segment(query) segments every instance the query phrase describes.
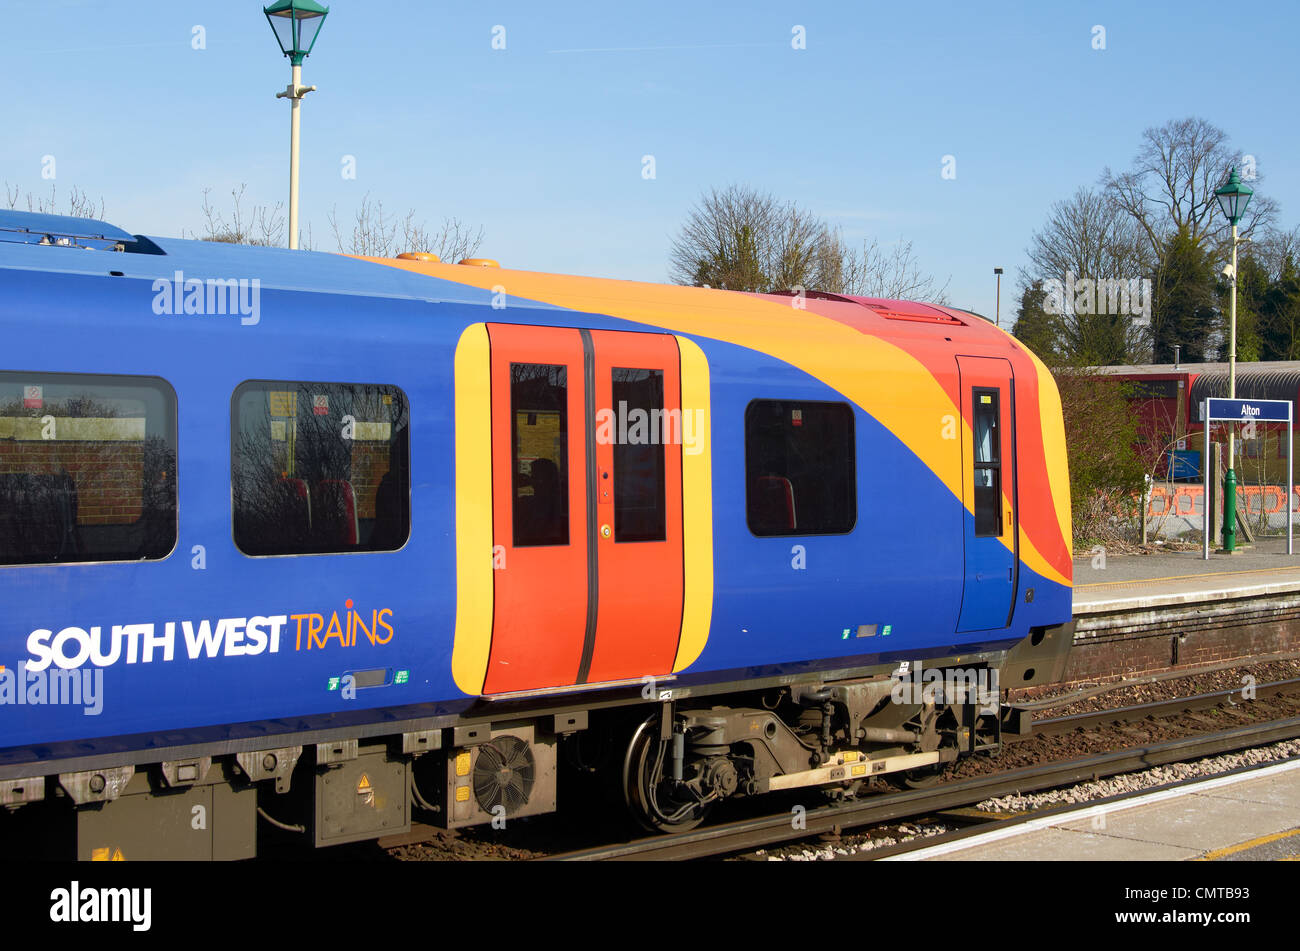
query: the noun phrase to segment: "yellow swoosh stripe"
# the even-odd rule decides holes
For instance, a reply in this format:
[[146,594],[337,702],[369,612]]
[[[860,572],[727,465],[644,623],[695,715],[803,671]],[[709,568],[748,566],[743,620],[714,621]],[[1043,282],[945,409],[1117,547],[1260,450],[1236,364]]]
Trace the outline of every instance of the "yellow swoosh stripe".
[[[970,434],[958,408],[924,364],[903,349],[840,322],[793,306],[742,294],[729,294],[701,288],[379,258],[362,259],[505,295],[498,319],[508,322],[511,297],[598,315],[606,315],[667,330],[723,341],[769,355],[802,370],[847,397],[897,436],[964,505],[960,454],[952,452],[952,439],[943,437],[945,428],[951,431],[950,415],[961,421],[964,437]],[[1041,576],[1068,584],[1031,543],[1021,546],[1021,559]]]

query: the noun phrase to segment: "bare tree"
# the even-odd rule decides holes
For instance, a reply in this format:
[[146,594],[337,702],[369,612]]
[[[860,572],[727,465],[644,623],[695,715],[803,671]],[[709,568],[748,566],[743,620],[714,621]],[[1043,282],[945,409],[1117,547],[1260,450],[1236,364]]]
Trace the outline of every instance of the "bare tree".
[[1027,253],[1035,277],[1065,279],[1067,274],[1095,278],[1128,278],[1149,272],[1154,263],[1153,255],[1142,239],[1139,227],[1129,214],[1102,194],[1081,186],[1071,198],[1054,203],[1042,229],[1033,233]]
[[73,217],[103,219],[105,207],[103,199],[99,200],[98,204],[83,191],[74,186],[69,193],[65,211],[59,212],[56,187],[52,184],[48,198],[21,191],[18,186],[10,187],[6,180],[4,187],[4,196],[6,207],[13,209],[19,206],[20,201],[26,205],[27,211],[48,214],[62,214]]
[[948,283],[940,286],[920,269],[909,241],[884,251],[876,241],[864,242],[861,253],[847,245],[841,232],[798,205],[748,187],[733,185],[723,190],[711,189],[694,205],[670,247],[670,277],[675,283],[751,292],[781,292],[799,288],[830,293],[898,298],[916,296],[942,303]]
[[[1131,215],[1104,194],[1080,187],[1071,198],[1054,203],[1042,228],[1032,234],[1027,252],[1030,266],[1021,273],[1022,288],[1039,283],[1049,290],[1043,301],[1056,329],[1055,347],[1065,360],[1092,363],[1125,362],[1144,357],[1150,348],[1148,322],[1134,320],[1135,307],[1140,308],[1142,284],[1130,284],[1151,274],[1156,261]],[[1088,281],[1096,296],[1082,312],[1075,307],[1074,280]],[[1139,300],[1133,300],[1133,287],[1138,289]],[[1115,288],[1113,296],[1106,291]]]
[[1293,267],[1300,263],[1300,225],[1289,231],[1270,229],[1251,242],[1254,246],[1243,253],[1256,255],[1267,271],[1270,281],[1281,281],[1288,264]]
[[831,285],[830,276],[825,271],[838,265],[827,226],[813,214],[789,202],[779,207],[773,221],[768,276],[773,289],[785,289],[799,286],[826,289]]
[[864,241],[862,254],[850,249],[843,254],[842,281],[843,293],[879,298],[920,300],[938,304],[948,304],[947,291],[951,277],[940,286],[936,279],[922,270],[914,254],[912,241],[901,241],[884,250],[875,238],[868,242]]
[[[1163,126],[1147,128],[1130,169],[1116,173],[1107,167],[1100,178],[1107,196],[1133,219],[1154,258],[1160,262],[1169,237],[1186,227],[1189,238],[1222,259],[1230,241],[1230,227],[1220,211],[1213,191],[1225,181],[1230,167],[1241,163],[1225,132],[1203,119],[1193,117],[1166,122]],[[1277,217],[1278,204],[1268,196],[1255,195],[1239,230],[1245,237],[1267,229]]]
[[225,243],[265,246],[279,246],[283,239],[285,220],[282,211],[283,203],[277,202],[274,206],[256,205],[245,215],[242,205],[246,185],[242,184],[231,190],[233,201],[233,210],[228,221],[220,211],[214,209],[209,199],[211,188],[204,188],[202,210],[206,219],[203,240]]
[[475,255],[482,243],[484,231],[481,226],[474,230],[456,218],[445,218],[439,228],[431,229],[423,222],[417,220],[415,211],[411,210],[401,219],[386,213],[381,200],[372,202],[367,192],[356,212],[350,235],[345,239],[338,221],[337,209],[332,209],[328,217],[340,253],[371,257],[392,257],[407,250],[435,253],[443,261],[456,262]]
[[[1229,168],[1243,164],[1224,131],[1201,118],[1189,117],[1146,129],[1130,169],[1117,173],[1107,167],[1100,178],[1106,197],[1131,219],[1142,241],[1144,256],[1151,265],[1154,302],[1151,336],[1154,359],[1166,359],[1175,340],[1182,340],[1189,354],[1213,352],[1221,336],[1214,305],[1203,301],[1212,295],[1213,272],[1230,257],[1231,225],[1224,219],[1214,192],[1227,179]],[[1278,203],[1266,195],[1255,195],[1238,230],[1246,238],[1268,234],[1278,214]]]
[[[773,266],[778,255],[776,233],[779,220],[794,210],[777,201],[772,195],[733,185],[722,191],[714,189],[702,197],[691,211],[669,249],[671,278],[675,283],[743,291],[785,290],[803,282],[797,279],[792,283],[781,285],[774,284]],[[796,215],[791,225],[797,233],[807,224],[801,217]],[[786,261],[783,277],[804,277],[791,274],[793,262]],[[797,246],[801,236],[797,234],[785,242],[789,246]]]

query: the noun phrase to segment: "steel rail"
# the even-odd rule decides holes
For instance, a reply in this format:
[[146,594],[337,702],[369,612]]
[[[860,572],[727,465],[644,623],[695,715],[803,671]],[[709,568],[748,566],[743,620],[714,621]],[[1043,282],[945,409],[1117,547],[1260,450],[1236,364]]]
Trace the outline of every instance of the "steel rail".
[[1252,688],[1254,696],[1248,699],[1242,697],[1242,688],[1212,692],[1186,697],[1163,700],[1072,715],[1032,720],[1032,733],[1026,735],[1025,739],[1040,735],[1055,735],[1077,729],[1084,729],[1119,722],[1127,722],[1217,707],[1226,701],[1246,704],[1258,699],[1289,693],[1300,693],[1300,678],[1258,685]]

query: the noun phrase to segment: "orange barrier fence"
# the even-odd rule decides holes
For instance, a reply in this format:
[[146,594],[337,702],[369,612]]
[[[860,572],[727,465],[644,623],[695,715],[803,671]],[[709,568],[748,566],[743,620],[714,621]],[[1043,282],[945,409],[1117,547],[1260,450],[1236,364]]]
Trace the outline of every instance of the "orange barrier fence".
[[[1174,486],[1157,485],[1152,488],[1147,510],[1147,517],[1182,516],[1203,513],[1203,486],[1187,484]],[[1242,512],[1255,515],[1279,513],[1283,511],[1286,494],[1285,486],[1239,486],[1236,491]],[[1300,485],[1293,490],[1291,512],[1300,513]]]

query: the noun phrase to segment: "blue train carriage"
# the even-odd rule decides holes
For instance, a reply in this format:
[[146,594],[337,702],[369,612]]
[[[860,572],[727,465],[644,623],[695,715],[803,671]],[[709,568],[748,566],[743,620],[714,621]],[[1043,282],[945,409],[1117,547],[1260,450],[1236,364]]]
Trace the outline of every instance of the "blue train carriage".
[[881,776],[924,783],[960,755],[999,746],[998,690],[1059,680],[1071,639],[1068,486],[1059,399],[1046,369],[1009,337],[968,313],[923,304],[826,295],[768,296],[509,271],[485,260],[445,265],[426,253],[371,259],[136,236],[99,221],[0,211],[0,332],[9,344],[0,374],[0,792],[16,834],[70,826],[79,858],[243,858],[255,854],[259,828],[286,828],[318,847],[409,830],[413,803],[450,827],[553,811],[561,767],[611,779],[639,822],[655,830],[689,829],[723,799],[807,786],[853,796]]

